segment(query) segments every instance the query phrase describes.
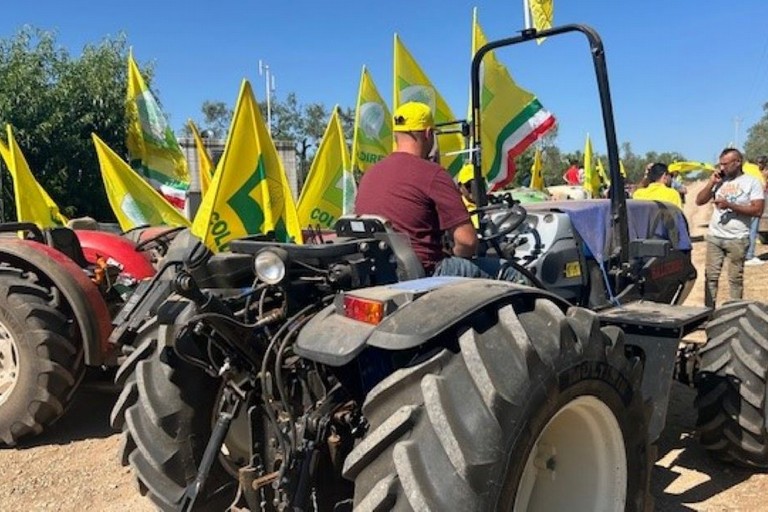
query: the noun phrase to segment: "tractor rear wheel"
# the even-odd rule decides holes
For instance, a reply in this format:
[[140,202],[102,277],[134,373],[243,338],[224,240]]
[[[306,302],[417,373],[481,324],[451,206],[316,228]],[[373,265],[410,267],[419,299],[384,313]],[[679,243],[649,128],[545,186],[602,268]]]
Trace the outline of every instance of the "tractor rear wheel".
[[70,403],[76,388],[85,373],[83,348],[72,341],[71,328],[66,316],[58,308],[56,294],[38,282],[34,274],[5,266],[0,273],[0,443],[9,446],[15,445],[24,438],[38,434],[61,417]]
[[734,301],[717,308],[706,327],[708,341],[699,352],[699,370],[695,378],[698,393],[695,404],[698,411],[697,428],[701,445],[714,456],[723,461],[754,468],[768,468],[768,432],[765,425],[766,417],[766,373],[768,369],[768,305],[751,301]]
[[644,408],[640,390],[642,366],[638,359],[626,359],[622,332],[614,327],[601,328],[594,312],[572,307],[566,315],[548,299],[530,299],[521,304],[504,306],[495,313],[480,313],[458,339],[458,352],[447,349],[414,366],[398,370],[378,384],[367,396],[362,412],[370,423],[369,431],[344,462],[344,475],[355,482],[355,507],[364,510],[504,510],[527,511],[573,510],[642,511],[649,505],[648,487],[651,465]]

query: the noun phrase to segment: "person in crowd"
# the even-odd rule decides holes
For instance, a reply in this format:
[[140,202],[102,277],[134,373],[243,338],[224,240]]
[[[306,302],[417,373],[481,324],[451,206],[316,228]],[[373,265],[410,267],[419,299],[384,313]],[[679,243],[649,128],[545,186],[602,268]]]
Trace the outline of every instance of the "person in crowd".
[[649,184],[645,187],[636,189],[632,195],[633,199],[661,201],[673,204],[679,208],[682,208],[682,204],[681,197],[678,191],[670,187],[672,178],[666,164],[660,163],[654,163],[648,169],[646,176]]
[[580,178],[580,171],[579,167],[575,161],[571,161],[569,166],[563,175],[563,179],[568,185],[577,186],[581,183]]
[[717,172],[713,172],[705,186],[698,192],[695,202],[699,207],[713,200],[714,207],[706,239],[705,294],[705,305],[715,307],[719,280],[724,262],[728,259],[728,277],[731,299],[741,299],[743,295],[743,277],[745,257],[748,244],[751,218],[761,215],[764,205],[764,199],[762,187],[757,179],[742,172],[743,156],[736,148],[726,148],[720,154]]
[[[749,243],[745,258],[745,265],[750,266],[754,266],[763,265],[765,262],[759,258],[755,254],[760,222],[760,216],[751,218],[750,228]],[[754,176],[759,178],[764,189],[764,199],[768,191],[768,157],[764,156],[759,156],[756,161],[759,174]]]
[[[434,121],[430,107],[421,102],[407,102],[396,109],[393,118],[393,129],[396,146],[395,151],[368,169],[361,179],[356,199],[355,210],[357,214],[370,214],[382,216],[391,222],[396,231],[407,234],[414,250],[427,274],[473,277],[498,277],[502,262],[497,258],[477,258],[478,236],[460,192],[445,169],[427,159],[435,143]],[[453,239],[452,254],[445,254],[442,241],[444,233]],[[512,274],[504,272],[503,278],[513,278]]]

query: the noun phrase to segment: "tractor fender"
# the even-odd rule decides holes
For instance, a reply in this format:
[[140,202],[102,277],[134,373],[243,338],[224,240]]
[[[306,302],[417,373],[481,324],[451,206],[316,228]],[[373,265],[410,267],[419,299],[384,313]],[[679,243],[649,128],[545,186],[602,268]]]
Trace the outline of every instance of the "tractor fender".
[[[329,366],[342,366],[353,360],[366,346],[395,351],[405,350],[417,347],[433,339],[483,308],[495,304],[513,301],[515,296],[544,297],[555,303],[564,311],[569,307],[568,303],[558,296],[540,289],[504,281],[470,278],[432,277],[347,292],[339,295],[334,303],[318,313],[301,331],[296,342],[295,350],[298,355]],[[377,326],[348,318],[344,311],[345,296],[349,296],[384,302],[385,317]]]
[[85,362],[89,365],[104,364],[114,347],[108,343],[108,337],[112,329],[110,312],[98,288],[77,264],[62,253],[46,245],[34,241],[7,239],[0,247],[0,261],[9,261],[15,266],[40,274],[57,288],[72,310],[73,315],[81,333],[84,349]]
[[153,276],[155,271],[148,253],[136,251],[136,243],[116,234],[104,231],[82,230],[76,230],[75,232],[80,242],[86,259],[89,263],[96,264],[99,257],[111,258],[123,266],[122,272],[137,280],[141,280]]

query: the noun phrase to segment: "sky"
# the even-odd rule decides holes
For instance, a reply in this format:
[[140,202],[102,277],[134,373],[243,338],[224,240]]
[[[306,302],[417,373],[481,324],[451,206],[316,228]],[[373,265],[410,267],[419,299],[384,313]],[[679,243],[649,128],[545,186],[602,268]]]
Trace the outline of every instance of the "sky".
[[[84,46],[124,32],[140,65],[152,62],[156,70],[151,87],[177,132],[188,119],[201,120],[200,107],[206,99],[234,105],[242,78],[250,80],[258,100],[266,98],[265,76],[259,76],[259,60],[268,65],[275,82],[274,98],[280,100],[293,91],[300,102],[354,107],[362,65],[367,66],[382,96],[391,103],[393,36],[396,32],[459,118],[466,116],[468,102],[472,8],[477,6],[479,21],[489,40],[513,36],[524,27],[522,0],[507,2],[436,0],[374,2],[217,0],[101,2],[78,0],[37,0],[33,2],[17,2],[0,17],[0,38],[12,37],[24,24],[56,32],[58,43],[76,57]],[[768,95],[768,4],[765,0],[554,0],[555,25],[580,23],[592,26],[601,35],[605,48],[618,142],[629,142],[634,153],[677,151],[690,160],[714,162],[720,150],[728,145],[743,146],[749,128],[762,118]],[[565,152],[582,150],[588,133],[597,152],[605,153],[605,140],[593,67],[586,39],[578,33],[548,39],[541,46],[531,42],[500,50],[498,54],[520,86],[534,93],[559,122],[557,145]]]

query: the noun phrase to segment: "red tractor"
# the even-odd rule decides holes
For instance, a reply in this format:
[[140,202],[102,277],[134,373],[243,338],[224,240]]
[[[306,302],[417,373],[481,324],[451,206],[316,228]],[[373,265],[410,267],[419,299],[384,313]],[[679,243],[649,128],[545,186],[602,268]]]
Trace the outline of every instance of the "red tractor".
[[67,408],[88,366],[109,367],[118,364],[119,349],[107,340],[112,330],[112,320],[139,281],[155,274],[149,252],[136,250],[141,244],[114,233],[103,231],[73,230],[61,227],[42,230],[30,223],[7,223],[0,225],[0,445],[13,446],[24,438],[38,434],[59,419]]

